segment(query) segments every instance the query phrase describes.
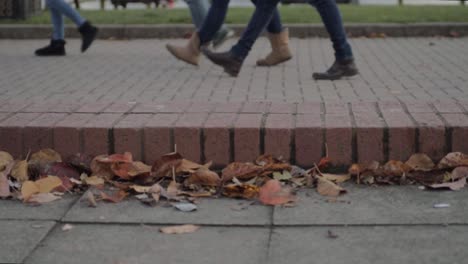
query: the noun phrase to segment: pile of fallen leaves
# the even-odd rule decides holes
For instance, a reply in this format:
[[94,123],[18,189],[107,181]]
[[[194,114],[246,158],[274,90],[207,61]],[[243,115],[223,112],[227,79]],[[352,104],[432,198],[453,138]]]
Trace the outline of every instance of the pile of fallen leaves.
[[325,196],[335,197],[347,191],[338,184],[352,179],[359,184],[382,184],[389,185],[418,184],[434,189],[446,188],[452,190],[459,190],[465,186],[468,173],[468,156],[458,152],[448,154],[437,165],[425,154],[415,154],[406,162],[392,160],[383,165],[373,161],[367,164],[352,164],[348,173],[342,175],[326,173],[331,161],[328,157],[322,158],[319,164],[308,170],[290,164],[281,159],[268,155],[263,155],[251,162],[233,162],[218,172],[210,169],[211,163],[199,164],[186,159],[176,152],[163,155],[150,166],[140,161],[134,161],[131,153],[104,155],[93,157],[82,154],[73,155],[63,160],[60,154],[51,149],[43,149],[22,160],[14,160],[9,153],[0,151],[0,198],[18,199],[25,203],[40,204],[58,200],[66,193],[85,193],[84,197],[91,207],[96,207],[100,201],[116,203],[120,202],[129,196],[133,196],[148,206],[156,206],[162,202],[182,211],[192,211],[197,209],[198,199],[205,197],[226,197],[252,200],[267,205],[276,205],[293,206],[297,200],[295,193],[299,188],[316,188],[318,193]]

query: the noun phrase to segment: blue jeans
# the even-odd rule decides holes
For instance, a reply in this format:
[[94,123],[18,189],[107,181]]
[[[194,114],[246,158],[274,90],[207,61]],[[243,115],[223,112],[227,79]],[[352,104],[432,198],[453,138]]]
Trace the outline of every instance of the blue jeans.
[[[205,20],[202,26],[199,30],[200,45],[202,45],[211,41],[216,33],[224,22],[230,0],[213,0],[212,4],[209,10]],[[282,31],[282,26],[278,10],[275,8],[269,13],[271,13],[268,20],[265,24],[266,25],[268,22],[267,31],[271,33],[278,33]],[[256,6],[262,0],[251,0]],[[277,3],[279,2],[276,0],[267,0],[269,1],[273,1]],[[244,36],[249,28],[249,26],[243,34]],[[262,31],[265,26],[264,26],[260,28],[260,32]],[[256,11],[259,9],[256,7]]]
[[[208,14],[210,6],[210,4],[209,0],[184,0],[188,6],[191,14],[192,20],[197,30],[200,30],[206,17]],[[219,32],[226,31],[229,29],[223,24],[218,31]]]
[[78,26],[80,26],[86,21],[80,15],[79,13],[63,0],[47,0],[46,3],[51,13],[51,18],[53,26],[53,30],[52,39],[55,40],[64,40],[64,20],[63,15],[67,16],[70,19]]
[[[346,34],[344,29],[341,15],[336,3],[335,0],[308,0],[308,3],[315,7],[319,13],[332,41],[336,59],[339,60],[352,59],[353,57],[352,49],[347,40]],[[231,48],[231,52],[238,58],[243,60],[247,56],[251,49],[251,48],[265,26],[270,20],[274,11],[275,11],[279,0],[258,0],[257,7],[247,27],[239,41]]]

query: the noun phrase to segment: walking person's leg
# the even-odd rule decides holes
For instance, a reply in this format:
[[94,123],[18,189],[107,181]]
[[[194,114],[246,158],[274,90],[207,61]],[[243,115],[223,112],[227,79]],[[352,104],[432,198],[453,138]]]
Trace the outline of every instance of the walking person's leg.
[[[204,21],[208,14],[210,6],[209,0],[184,0],[187,4],[189,8],[191,14],[192,20],[198,32],[201,29]],[[229,29],[224,23],[219,30],[218,30],[213,38],[213,47],[216,48],[223,44],[226,40],[234,35],[234,30]]]
[[316,8],[320,15],[332,42],[335,53],[335,62],[326,72],[313,74],[314,79],[334,80],[339,79],[345,76],[353,76],[359,73],[355,64],[352,49],[347,40],[347,37],[344,28],[341,15],[335,0],[309,0],[309,3]]
[[98,29],[90,24],[90,23],[81,17],[79,13],[63,0],[47,0],[46,4],[49,8],[51,13],[51,18],[53,26],[53,31],[51,43],[50,45],[36,51],[36,55],[41,56],[65,55],[64,44],[65,46],[64,35],[64,26],[63,15],[67,16],[70,19],[76,24],[80,33],[81,33],[82,39],[81,51],[83,52],[87,50],[97,36]]

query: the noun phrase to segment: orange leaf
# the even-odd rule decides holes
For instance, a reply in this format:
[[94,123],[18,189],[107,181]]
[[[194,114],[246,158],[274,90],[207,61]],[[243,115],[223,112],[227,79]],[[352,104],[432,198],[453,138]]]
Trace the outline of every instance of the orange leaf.
[[324,170],[325,169],[330,165],[331,161],[331,159],[327,157],[322,157],[317,166],[320,170]]
[[120,190],[116,192],[115,192],[110,195],[109,195],[102,191],[100,191],[101,196],[102,200],[111,202],[116,203],[118,203],[122,201],[128,194],[127,192]]
[[40,194],[41,193],[49,193],[53,191],[56,188],[62,185],[62,181],[59,177],[55,176],[48,176],[46,177],[35,181],[35,184],[38,186]]
[[235,177],[240,180],[248,180],[255,177],[259,175],[263,169],[261,169],[263,168],[252,163],[251,163],[232,162],[234,163],[230,163],[227,167],[222,170],[222,178],[223,182],[227,182],[231,180]]
[[296,201],[296,197],[292,194],[290,188],[283,188],[278,180],[269,180],[260,188],[259,193],[259,199],[263,204],[268,205],[280,205]]
[[237,198],[252,199],[258,196],[259,190],[257,186],[249,184],[244,184],[240,185],[234,184],[230,184],[232,185],[225,185],[223,191],[223,195],[233,198]]
[[126,152],[123,154],[118,154],[108,155],[110,156],[104,155],[98,156],[97,160],[98,162],[107,163],[120,163],[118,162],[127,163],[131,163],[133,160],[132,155],[130,152]]
[[35,182],[30,181],[26,181],[22,184],[21,193],[24,201],[26,201],[34,194],[36,194],[40,192],[40,190],[38,186]]
[[164,155],[159,159],[155,161],[153,165],[151,170],[156,178],[161,178],[167,176],[171,176],[173,168],[177,169],[181,164],[183,159],[181,155],[176,152],[172,152],[174,153],[169,153]]
[[204,167],[202,167],[198,169],[193,173],[186,179],[185,184],[189,184],[187,185],[193,184],[207,186],[215,186],[219,185],[220,181],[220,176],[219,178],[218,174]]

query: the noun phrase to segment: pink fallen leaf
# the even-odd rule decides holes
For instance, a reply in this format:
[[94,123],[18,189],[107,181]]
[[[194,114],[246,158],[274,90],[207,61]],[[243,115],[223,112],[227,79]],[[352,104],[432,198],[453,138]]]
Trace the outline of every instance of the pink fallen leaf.
[[461,189],[465,187],[466,183],[466,178],[462,178],[456,181],[443,183],[437,184],[428,185],[429,188],[434,189],[449,189],[455,191],[461,190]]
[[317,177],[317,189],[318,193],[324,196],[336,197],[342,194],[346,193],[346,190],[331,181],[321,177]]
[[160,228],[160,232],[164,233],[165,234],[179,234],[192,233],[196,231],[201,227],[196,225],[192,225],[188,224],[190,225],[180,225],[164,227]]
[[42,204],[51,202],[56,200],[61,199],[61,197],[53,194],[51,193],[37,193],[39,194],[34,194],[25,202],[30,203],[35,203]]
[[295,195],[293,195],[290,188],[284,188],[278,180],[269,180],[260,188],[259,193],[259,199],[263,204],[268,205],[281,205],[296,201],[297,200]]

